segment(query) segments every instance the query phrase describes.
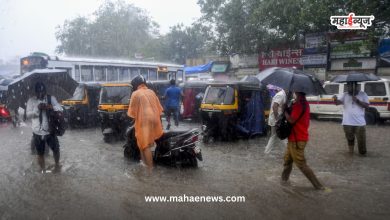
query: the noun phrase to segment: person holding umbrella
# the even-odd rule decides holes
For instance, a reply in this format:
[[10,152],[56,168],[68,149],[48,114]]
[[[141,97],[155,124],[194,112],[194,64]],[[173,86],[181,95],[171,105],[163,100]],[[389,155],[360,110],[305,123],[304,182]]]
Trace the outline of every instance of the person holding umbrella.
[[356,81],[347,81],[347,92],[343,93],[339,98],[335,94],[333,97],[335,104],[338,105],[343,104],[343,116],[342,123],[345,134],[348,144],[349,153],[353,154],[354,150],[354,142],[356,137],[358,144],[358,150],[361,155],[365,155],[367,151],[366,146],[366,133],[365,128],[366,124],[365,117],[365,111],[369,106],[369,102],[368,97],[366,93],[358,89]]
[[[306,94],[314,94],[312,95],[326,94],[319,80],[312,75],[296,69],[292,69],[276,67],[273,67],[260,72],[257,76],[262,83],[267,84],[271,84],[282,88],[286,90],[294,92],[295,100],[290,109],[284,112],[286,119],[292,126],[291,132],[288,138],[287,147],[284,158],[284,167],[281,178],[282,185],[288,182],[293,163],[299,168],[317,190],[325,190],[325,188],[319,181],[309,166],[307,165],[304,153],[306,145],[309,139],[309,135],[308,131],[310,123],[310,107],[306,99]],[[290,93],[287,100],[289,102]]]
[[[33,143],[37,151],[38,158],[38,163],[41,169],[42,173],[45,173],[45,158],[44,160],[45,146],[46,144],[52,149],[55,163],[55,168],[57,171],[60,167],[59,162],[60,157],[59,142],[57,136],[49,132],[49,123],[48,118],[47,111],[51,110],[58,111],[62,111],[63,109],[54,96],[47,96],[46,90],[46,86],[41,82],[37,82],[35,85],[35,96],[28,99],[26,110],[27,117],[32,119]],[[47,100],[50,98],[50,101]]]

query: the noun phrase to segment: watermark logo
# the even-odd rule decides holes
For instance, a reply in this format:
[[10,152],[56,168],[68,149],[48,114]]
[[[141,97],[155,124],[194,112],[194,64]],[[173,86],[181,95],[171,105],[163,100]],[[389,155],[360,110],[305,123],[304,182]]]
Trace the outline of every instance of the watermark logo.
[[339,29],[361,29],[366,30],[367,28],[368,27],[372,25],[372,21],[376,18],[373,15],[369,16],[355,16],[355,13],[351,13],[347,16],[331,16],[330,19],[331,24],[336,26],[338,30]]

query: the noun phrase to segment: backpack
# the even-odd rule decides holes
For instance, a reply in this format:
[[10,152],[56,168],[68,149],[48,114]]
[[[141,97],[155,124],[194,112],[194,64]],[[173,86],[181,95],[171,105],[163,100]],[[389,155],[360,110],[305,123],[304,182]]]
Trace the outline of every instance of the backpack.
[[[63,112],[59,111],[49,110],[47,112],[49,126],[49,130],[50,134],[52,134],[56,136],[62,136],[67,128],[67,125],[64,118]],[[49,95],[47,96],[48,104],[51,105],[51,96]]]
[[306,110],[306,106],[304,103],[302,111],[300,115],[293,125],[289,122],[287,120],[283,111],[283,116],[276,122],[275,126],[276,130],[276,134],[279,139],[283,140],[289,137],[294,126],[301,118],[305,112]]
[[276,130],[276,134],[279,139],[283,140],[289,137],[290,134],[293,126],[291,123],[289,123],[283,113],[283,116],[278,120],[277,121],[275,125]]

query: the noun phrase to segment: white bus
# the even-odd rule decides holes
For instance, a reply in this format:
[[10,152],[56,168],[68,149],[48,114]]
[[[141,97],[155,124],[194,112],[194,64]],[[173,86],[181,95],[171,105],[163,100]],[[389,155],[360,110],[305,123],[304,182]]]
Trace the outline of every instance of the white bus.
[[149,81],[166,80],[175,79],[179,83],[183,81],[183,65],[158,62],[135,61],[123,60],[94,59],[90,58],[74,58],[76,57],[69,58],[51,57],[42,53],[32,53],[31,55],[21,58],[20,63],[21,73],[22,75],[35,69],[63,69],[67,70],[70,76],[78,82],[128,82],[135,76],[141,74]]

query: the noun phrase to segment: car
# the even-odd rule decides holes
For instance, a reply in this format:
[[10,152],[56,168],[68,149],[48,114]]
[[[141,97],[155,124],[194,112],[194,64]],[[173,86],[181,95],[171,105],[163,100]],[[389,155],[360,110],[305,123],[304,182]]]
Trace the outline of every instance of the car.
[[[378,81],[367,81],[358,83],[358,87],[367,94],[370,102],[369,109],[366,110],[366,115],[365,115],[367,124],[374,124],[378,122],[382,122],[386,120],[390,120],[390,81],[386,79],[382,79]],[[343,106],[341,105],[335,106],[332,96],[336,95],[340,95],[347,91],[346,87],[346,83],[342,83],[330,82],[328,81],[324,83],[324,88],[327,94],[323,95],[315,96],[308,96],[307,99],[310,105],[311,113],[314,118],[342,118]]]

